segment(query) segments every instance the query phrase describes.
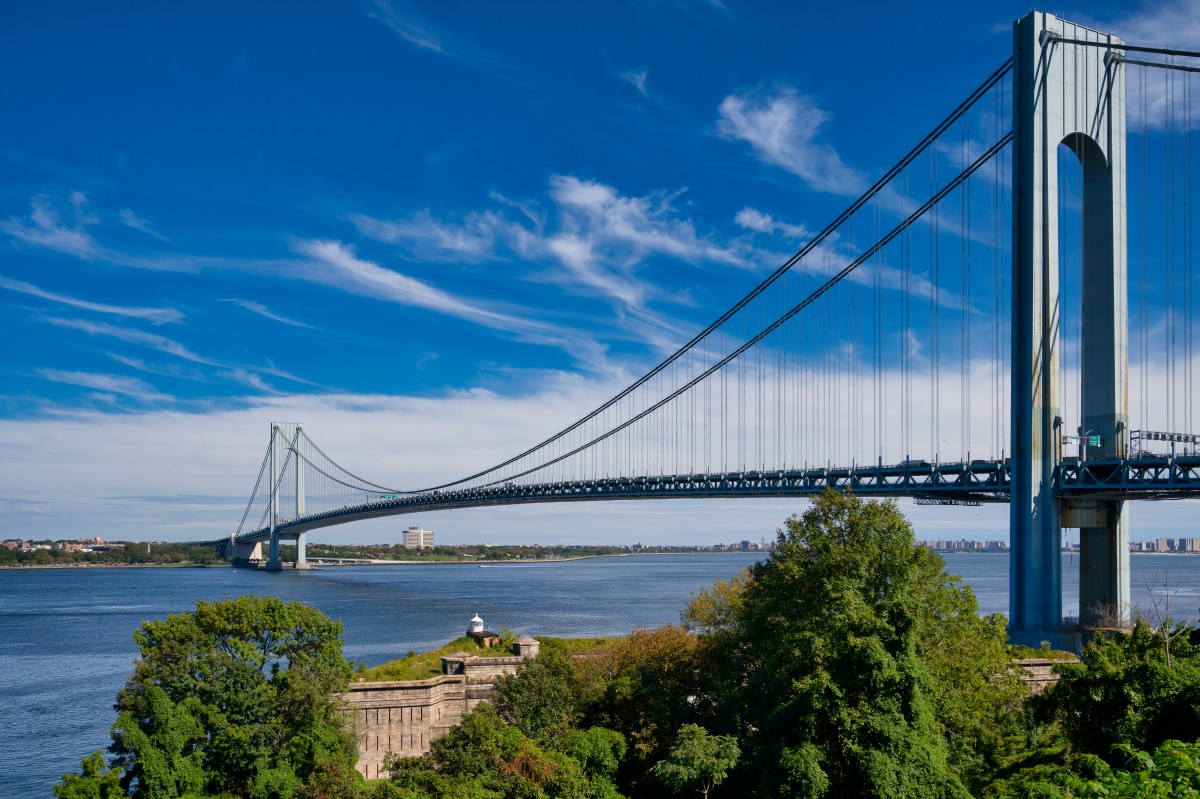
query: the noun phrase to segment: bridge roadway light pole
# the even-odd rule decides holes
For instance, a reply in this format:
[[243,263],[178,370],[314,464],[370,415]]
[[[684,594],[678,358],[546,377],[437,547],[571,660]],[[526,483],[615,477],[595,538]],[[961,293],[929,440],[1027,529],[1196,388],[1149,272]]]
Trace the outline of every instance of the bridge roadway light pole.
[[[1122,40],[1035,11],[1014,23],[1013,197],[1012,444],[1010,527],[1010,638],[1015,642],[1037,646],[1043,639],[1066,649],[1079,647],[1078,631],[1065,629],[1062,620],[1060,535],[1063,522],[1080,527],[1080,623],[1087,624],[1101,604],[1127,619],[1129,592],[1127,513],[1119,500],[1065,513],[1054,491],[1062,456],[1060,386],[1061,307],[1058,255],[1058,159],[1060,143],[1072,149],[1083,166],[1082,425],[1101,433],[1100,457],[1123,457],[1127,412],[1127,358],[1125,98],[1123,70],[1106,54]],[[1062,40],[1083,40],[1100,46],[1080,46]]]

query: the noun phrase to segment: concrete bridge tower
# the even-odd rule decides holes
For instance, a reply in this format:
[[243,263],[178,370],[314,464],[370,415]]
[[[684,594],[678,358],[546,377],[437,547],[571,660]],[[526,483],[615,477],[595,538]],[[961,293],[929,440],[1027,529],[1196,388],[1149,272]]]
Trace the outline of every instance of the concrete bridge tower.
[[[1012,402],[1012,489],[1011,498],[1010,635],[1015,642],[1036,645],[1043,640],[1072,649],[1078,640],[1062,627],[1061,526],[1080,527],[1080,623],[1087,624],[1101,606],[1123,619],[1128,618],[1129,592],[1128,517],[1123,501],[1101,502],[1066,507],[1055,495],[1055,476],[1062,457],[1062,435],[1098,435],[1099,445],[1080,444],[1087,458],[1124,457],[1128,433],[1128,348],[1125,93],[1124,71],[1112,52],[1122,40],[1034,11],[1014,24],[1014,72]],[[1081,430],[1064,430],[1059,387],[1062,307],[1059,286],[1059,234],[1058,161],[1060,144],[1065,144],[1081,162],[1083,175],[1082,332]]]

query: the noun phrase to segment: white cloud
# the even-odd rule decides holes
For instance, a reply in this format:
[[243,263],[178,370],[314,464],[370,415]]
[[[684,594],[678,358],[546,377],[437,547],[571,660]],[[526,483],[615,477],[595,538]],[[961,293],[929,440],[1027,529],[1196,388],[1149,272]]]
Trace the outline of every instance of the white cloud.
[[352,215],[350,219],[362,234],[378,241],[403,245],[415,256],[423,260],[433,260],[474,263],[494,257],[498,231],[505,227],[504,221],[496,214],[489,212],[475,212],[467,214],[461,223],[444,222],[434,219],[429,209],[415,212],[409,219],[393,220],[381,220],[360,214]]
[[94,222],[93,218],[80,213],[85,196],[77,192],[72,195],[72,204],[76,211],[76,218],[73,224],[68,224],[52,206],[48,197],[44,195],[37,195],[32,199],[30,214],[27,218],[14,217],[0,223],[0,229],[23,242],[68,254],[90,261],[99,259],[107,260],[106,254],[87,231],[86,226]]
[[313,281],[333,286],[348,292],[427,309],[464,319],[486,326],[513,332],[548,331],[547,326],[491,310],[459,298],[431,285],[358,257],[353,246],[339,241],[323,240],[302,240],[295,243],[294,250],[312,259],[301,268],[301,276]]
[[312,325],[279,315],[273,312],[263,304],[254,301],[232,298],[228,298],[221,301],[235,304],[242,308],[271,320],[287,325],[302,328],[313,329]]
[[787,170],[816,190],[842,195],[856,195],[865,187],[865,179],[862,173],[846,165],[833,147],[818,140],[831,115],[791,87],[782,86],[772,94],[761,90],[738,95],[729,95],[720,103],[717,130],[725,138],[747,142],[759,158],[767,163]]
[[633,85],[638,92],[645,97],[649,97],[647,86],[648,73],[644,70],[630,71],[621,73],[620,77]]
[[165,242],[170,240],[168,238],[152,228],[149,222],[138,215],[130,209],[122,209],[119,213],[121,222],[132,229],[133,229]]
[[133,344],[162,352],[195,363],[211,366],[222,365],[197,354],[178,342],[163,336],[130,328],[120,327],[104,323],[53,317],[47,317],[46,321],[57,326],[81,331],[93,336],[107,336]]
[[643,196],[624,196],[610,185],[567,175],[553,175],[548,192],[556,213],[553,226],[529,203],[521,203],[493,193],[492,200],[518,211],[523,218],[515,221],[492,209],[465,214],[459,223],[437,220],[427,209],[400,220],[381,220],[363,215],[351,217],[361,233],[375,239],[403,247],[407,253],[425,260],[471,263],[510,259],[514,254],[522,260],[554,267],[527,275],[529,279],[553,281],[615,300],[623,309],[641,311],[650,299],[669,299],[654,281],[640,277],[650,257],[665,256],[694,264],[715,263],[753,269],[775,258],[736,242],[720,242],[714,233],[700,233],[691,219],[678,213],[672,202],[684,192],[656,192]]
[[133,268],[163,271],[197,271],[205,267],[226,268],[251,268],[255,262],[173,255],[139,255],[118,251],[102,245],[91,234],[87,228],[99,224],[100,218],[87,209],[87,195],[76,191],[68,195],[74,221],[67,223],[47,195],[39,194],[31,199],[29,216],[13,217],[0,222],[0,230],[26,244],[74,256],[89,262],[100,262]]
[[1196,44],[1200,39],[1200,3],[1195,0],[1176,0],[1172,2],[1157,2],[1145,3],[1137,12],[1116,20],[1111,25],[1112,31],[1131,44],[1192,50],[1197,50]]
[[[1200,37],[1200,2],[1196,0],[1169,0],[1165,2],[1142,2],[1136,11],[1120,16],[1098,20],[1083,20],[1099,30],[1115,34],[1129,44],[1190,50],[1196,50]],[[1167,110],[1172,93],[1167,82],[1171,75],[1164,69],[1130,66],[1126,70],[1127,115],[1128,127],[1132,132],[1142,128],[1159,131],[1167,128]],[[1173,80],[1175,111],[1174,125],[1178,128],[1189,123],[1183,115],[1184,92],[1189,76],[1185,73],[1174,73]],[[1141,53],[1129,53],[1129,58],[1159,62],[1165,60],[1163,56]],[[1200,128],[1200,115],[1193,111],[1190,123],[1192,129]],[[1196,60],[1177,59],[1177,63],[1197,66]]]
[[437,25],[424,18],[417,12],[397,0],[368,0],[367,16],[381,23],[403,41],[418,49],[433,53],[478,68],[499,68],[512,69],[500,57],[462,39],[451,31]]
[[408,306],[421,308],[459,318],[490,328],[514,334],[518,340],[561,348],[598,373],[613,373],[614,367],[607,361],[606,348],[588,332],[521,317],[458,297],[429,284],[358,257],[353,247],[340,241],[318,240],[301,240],[294,243],[294,250],[308,257],[306,261],[291,268],[288,274],[351,293]]
[[640,197],[623,197],[611,186],[595,181],[582,180],[573,176],[556,175],[552,177],[550,194],[563,210],[584,217],[594,238],[630,246],[639,253],[668,255],[693,263],[705,261],[745,267],[754,265],[743,255],[732,248],[718,246],[698,234],[693,222],[677,214],[671,204],[684,190],[669,194],[660,192]]
[[776,219],[771,215],[759,211],[747,205],[735,217],[735,222],[744,228],[758,232],[767,233],[779,232],[792,239],[802,240],[809,238],[812,234],[804,226],[786,223]]
[[157,390],[147,382],[136,378],[115,375],[48,369],[37,369],[38,375],[47,380],[95,389],[103,392],[123,395],[150,402],[170,402],[174,398]]
[[218,372],[218,376],[231,381],[242,384],[266,393],[277,394],[281,393],[268,384],[257,374],[241,368],[237,368]]
[[159,308],[128,306],[115,306],[92,302],[44,290],[34,285],[21,281],[11,280],[0,276],[0,287],[65,305],[95,312],[134,318],[144,319],[155,324],[159,324],[178,321],[185,317],[183,313],[173,308]]
[[[595,379],[545,371],[526,394],[505,396],[475,388],[432,397],[343,394],[247,397],[236,408],[189,414],[173,409],[103,413],[75,411],[36,419],[0,419],[0,482],[6,499],[21,498],[26,504],[9,503],[0,517],[0,537],[36,535],[189,539],[225,536],[237,524],[260,464],[271,420],[299,420],[317,443],[342,466],[377,483],[403,489],[419,488],[461,477],[501,461],[579,418],[626,384],[626,376]],[[464,542],[661,541],[679,543],[730,539],[732,530],[767,536],[790,511],[803,509],[803,500],[758,499],[545,505],[420,514],[321,530],[313,537],[328,541],[395,541],[396,531],[410,523],[437,530],[442,540]],[[993,423],[1006,412],[1007,382],[993,393],[993,363],[982,359],[970,363],[973,402],[963,407],[943,389],[936,437],[927,359],[915,358],[909,399],[898,363],[882,374],[886,432],[884,462],[929,456],[934,445],[944,459],[997,456],[1007,444],[1007,425],[997,434]],[[782,380],[788,403],[820,402],[841,412],[810,419],[820,406],[792,405],[794,417],[814,429],[773,428],[767,442],[797,440],[825,463],[824,446],[837,449],[835,464],[875,462],[870,408],[845,407],[830,392],[846,378],[817,364],[809,374],[793,373]],[[907,508],[921,538],[946,538],[930,532],[959,519],[984,538],[1006,538],[1006,517],[970,522],[980,510]],[[1166,396],[1149,397],[1155,407],[1139,409],[1134,391],[1131,419],[1163,418]],[[747,408],[756,405],[755,385],[772,392],[773,379],[758,380],[751,370],[745,382]],[[87,386],[111,393],[137,386],[87,379]],[[138,496],[178,497],[182,494],[201,496],[168,503],[138,502]],[[1193,503],[1160,503],[1155,509],[1185,508],[1194,515]],[[50,521],[34,507],[52,503],[57,512]],[[1068,430],[1079,423],[1066,402]],[[1150,376],[1153,385],[1166,384],[1160,369]],[[972,440],[963,442],[956,433],[966,424]],[[757,431],[747,418],[747,447]],[[71,485],[70,497],[64,501],[58,486]],[[901,450],[903,432],[913,448]],[[902,418],[906,401],[914,414]]]

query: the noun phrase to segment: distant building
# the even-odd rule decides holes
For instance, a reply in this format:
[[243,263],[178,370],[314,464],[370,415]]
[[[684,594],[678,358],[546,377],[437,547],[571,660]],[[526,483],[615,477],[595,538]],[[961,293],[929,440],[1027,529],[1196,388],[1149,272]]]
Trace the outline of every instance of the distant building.
[[403,534],[403,546],[407,549],[413,549],[432,548],[434,545],[434,532],[416,527],[410,527],[405,530]]

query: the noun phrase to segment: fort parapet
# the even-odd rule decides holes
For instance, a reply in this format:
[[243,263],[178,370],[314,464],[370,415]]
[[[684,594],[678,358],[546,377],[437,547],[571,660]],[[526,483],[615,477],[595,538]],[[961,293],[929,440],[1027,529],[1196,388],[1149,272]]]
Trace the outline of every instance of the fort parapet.
[[485,658],[458,652],[442,658],[442,675],[423,680],[352,683],[343,697],[345,712],[353,721],[358,737],[359,756],[357,768],[368,780],[389,776],[382,766],[388,753],[417,757],[428,752],[431,743],[461,721],[463,715],[491,696],[501,675],[515,674],[520,664],[538,655],[539,643],[532,638],[521,638],[514,647],[516,655]]

